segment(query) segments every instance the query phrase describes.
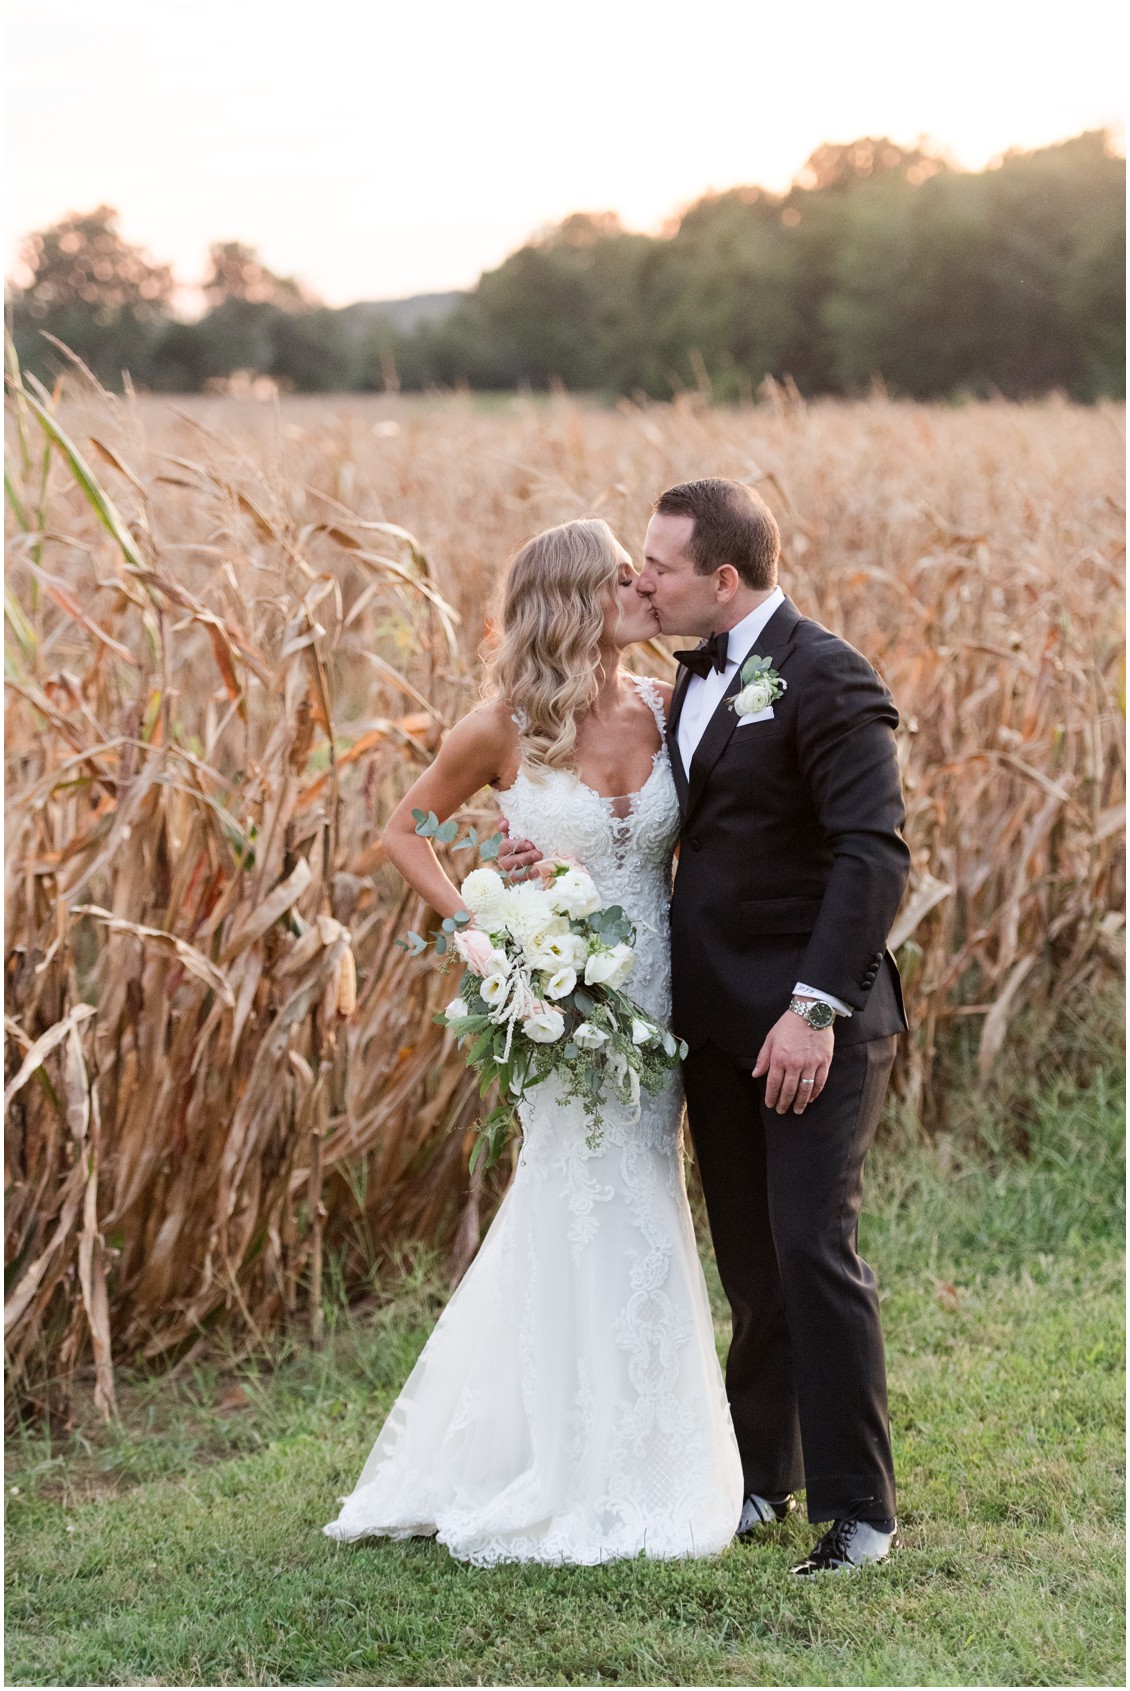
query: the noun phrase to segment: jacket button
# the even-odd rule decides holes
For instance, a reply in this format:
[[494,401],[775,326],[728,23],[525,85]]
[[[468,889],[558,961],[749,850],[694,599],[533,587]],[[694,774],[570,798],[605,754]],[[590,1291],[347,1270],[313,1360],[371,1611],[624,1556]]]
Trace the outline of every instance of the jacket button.
[[701,842],[699,838],[695,836],[689,838],[688,843],[693,851],[697,851],[701,849]]

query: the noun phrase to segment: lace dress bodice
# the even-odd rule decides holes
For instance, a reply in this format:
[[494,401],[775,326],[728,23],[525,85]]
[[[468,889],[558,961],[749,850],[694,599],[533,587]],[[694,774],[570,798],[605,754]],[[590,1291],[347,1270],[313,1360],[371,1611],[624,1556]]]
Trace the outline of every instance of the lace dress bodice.
[[636,928],[636,963],[625,989],[645,1010],[665,1023],[670,1015],[668,911],[672,880],[673,853],[681,818],[666,745],[664,715],[659,693],[651,678],[632,676],[633,683],[654,714],[661,738],[646,782],[631,798],[625,816],[615,814],[615,801],[601,795],[570,772],[555,769],[532,774],[522,767],[513,785],[498,795],[499,805],[509,824],[511,838],[529,838],[547,856],[560,852],[580,861],[592,876],[606,905],[619,904]]

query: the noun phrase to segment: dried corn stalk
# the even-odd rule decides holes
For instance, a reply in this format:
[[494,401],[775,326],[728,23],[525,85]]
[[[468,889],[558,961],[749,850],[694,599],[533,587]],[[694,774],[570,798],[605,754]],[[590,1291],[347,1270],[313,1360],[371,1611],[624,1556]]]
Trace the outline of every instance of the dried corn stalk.
[[[913,1023],[895,1083],[929,1121],[934,1060],[960,1017],[977,1018],[986,1074],[1032,1000],[1081,991],[1117,962],[1121,931],[1124,753],[1119,629],[1121,409],[812,405],[772,390],[760,408],[714,412],[695,403],[614,411],[521,403],[483,417],[463,402],[397,405],[398,430],[370,428],[375,401],[291,401],[281,412],[203,399],[177,411],[80,388],[63,404],[16,381],[9,517],[7,764],[7,1344],[11,1403],[50,1401],[89,1357],[102,1410],[113,1413],[113,1360],[172,1357],[218,1320],[257,1331],[308,1308],[316,1333],[327,1263],[349,1289],[404,1240],[453,1245],[458,1270],[475,1246],[481,1193],[467,1184],[467,1137],[479,1100],[432,1012],[451,991],[393,943],[429,916],[382,864],[379,832],[393,804],[474,695],[486,607],[501,558],[537,527],[596,510],[635,546],[658,488],[709,470],[761,483],[782,520],[784,583],[803,608],[847,636],[877,664],[898,700],[914,873],[895,933]],[[656,642],[640,662],[663,669],[665,649]]]

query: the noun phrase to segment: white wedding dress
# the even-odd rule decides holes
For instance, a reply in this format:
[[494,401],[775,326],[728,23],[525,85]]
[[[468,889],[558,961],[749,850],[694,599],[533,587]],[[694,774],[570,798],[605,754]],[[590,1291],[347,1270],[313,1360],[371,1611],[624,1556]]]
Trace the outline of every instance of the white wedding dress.
[[[482,1566],[509,1561],[592,1564],[623,1557],[694,1558],[720,1552],[737,1530],[742,1504],[742,1476],[684,1184],[680,1086],[674,1077],[655,1098],[644,1092],[640,1117],[613,1102],[605,1107],[602,1143],[593,1151],[581,1105],[558,1103],[552,1079],[534,1089],[519,1110],[523,1136],[516,1174],[471,1266],[447,1305],[328,1535],[340,1539],[434,1535],[459,1559]],[[545,854],[566,853],[588,868],[606,904],[620,904],[637,927],[636,963],[626,989],[654,1018],[669,1017],[668,900],[679,813],[667,752],[661,740],[649,778],[621,818],[614,804],[564,771],[534,779],[523,770],[499,799],[514,838],[529,837]],[[664,728],[660,698],[651,683],[636,677],[637,686]]]

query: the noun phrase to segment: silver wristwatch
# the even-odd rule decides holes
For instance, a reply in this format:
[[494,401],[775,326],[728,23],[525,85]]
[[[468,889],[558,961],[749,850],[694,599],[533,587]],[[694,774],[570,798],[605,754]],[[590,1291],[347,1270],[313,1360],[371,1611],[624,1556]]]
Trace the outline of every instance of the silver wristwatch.
[[819,1000],[808,1000],[793,996],[788,1006],[789,1010],[801,1018],[813,1029],[820,1030],[830,1027],[836,1018],[836,1012],[830,1004]]

